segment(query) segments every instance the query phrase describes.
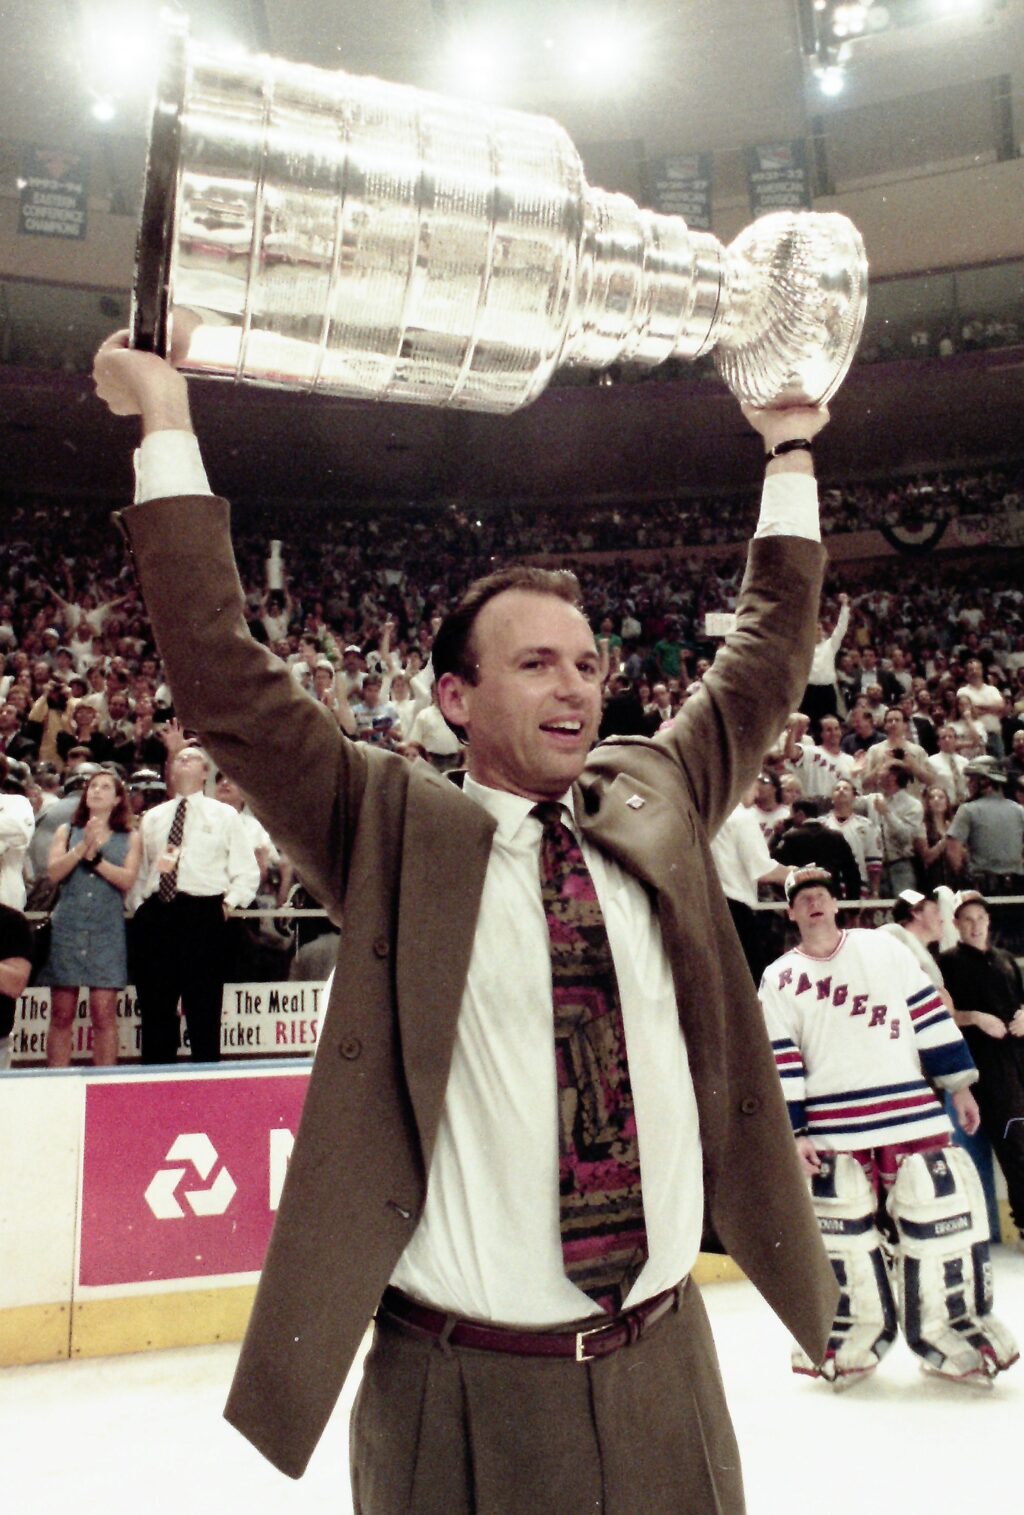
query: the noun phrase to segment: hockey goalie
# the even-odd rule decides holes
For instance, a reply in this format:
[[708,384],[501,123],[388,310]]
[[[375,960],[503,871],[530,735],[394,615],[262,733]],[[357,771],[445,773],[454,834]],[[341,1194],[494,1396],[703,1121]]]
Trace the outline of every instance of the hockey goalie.
[[834,883],[827,870],[811,865],[789,873],[785,886],[789,917],[799,930],[799,944],[767,967],[759,990],[804,1172],[841,1293],[825,1360],[816,1365],[795,1348],[793,1371],[822,1377],[841,1389],[873,1372],[900,1328],[926,1370],[950,1379],[986,1383],[1018,1359],[1016,1343],[992,1311],[992,1281],[986,1208],[979,1178],[969,1156],[951,1141],[952,1127],[934,1087],[948,1091],[960,1125],[968,1134],[977,1129],[980,1115],[970,1087],[978,1073],[942,998],[908,948],[885,931],[840,928]]

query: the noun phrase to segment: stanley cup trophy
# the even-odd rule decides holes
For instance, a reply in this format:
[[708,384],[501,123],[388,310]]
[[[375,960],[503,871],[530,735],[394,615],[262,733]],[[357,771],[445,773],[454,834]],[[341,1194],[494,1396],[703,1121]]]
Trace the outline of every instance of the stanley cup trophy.
[[573,142],[551,119],[473,105],[409,88],[266,58],[227,56],[193,45],[180,23],[169,26],[152,125],[132,309],[132,345],[167,352],[175,310],[187,309],[195,326],[184,371],[335,395],[508,413],[533,401],[562,364],[598,369],[620,361],[650,366],[711,351],[722,377],[739,400],[757,406],[825,403],[840,385],[858,345],[866,306],[866,262],[861,237],[845,216],[804,212],[765,215],[727,247],[677,217],[642,210],[628,197],[589,187]]

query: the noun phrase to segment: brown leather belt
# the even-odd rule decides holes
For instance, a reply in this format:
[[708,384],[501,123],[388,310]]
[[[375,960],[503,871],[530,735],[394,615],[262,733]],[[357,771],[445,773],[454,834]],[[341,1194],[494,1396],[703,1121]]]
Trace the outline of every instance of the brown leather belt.
[[422,1304],[395,1288],[387,1287],[381,1301],[380,1310],[414,1329],[457,1346],[521,1356],[571,1358],[580,1363],[607,1356],[638,1340],[656,1323],[677,1306],[688,1282],[685,1278],[681,1283],[620,1314],[595,1324],[587,1324],[574,1331],[534,1331],[504,1327],[454,1316]]

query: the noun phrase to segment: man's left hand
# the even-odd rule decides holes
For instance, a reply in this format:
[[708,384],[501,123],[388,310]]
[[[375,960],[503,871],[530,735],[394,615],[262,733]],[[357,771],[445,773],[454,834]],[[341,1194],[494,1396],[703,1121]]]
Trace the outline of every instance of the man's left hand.
[[762,438],[767,451],[783,442],[798,439],[812,440],[830,420],[827,406],[795,406],[778,409],[762,409],[749,406],[741,406],[744,418]]

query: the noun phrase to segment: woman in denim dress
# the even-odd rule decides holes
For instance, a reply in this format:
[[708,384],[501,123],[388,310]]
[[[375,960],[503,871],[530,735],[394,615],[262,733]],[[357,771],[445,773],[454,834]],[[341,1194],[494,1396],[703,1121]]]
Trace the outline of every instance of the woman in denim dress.
[[59,827],[49,853],[48,872],[52,881],[62,886],[52,918],[51,953],[38,981],[52,986],[47,1058],[49,1067],[67,1067],[71,1062],[73,1027],[79,988],[88,986],[92,1029],[93,1064],[97,1066],[116,1065],[118,1037],[116,1014],[117,991],[127,985],[124,897],[136,879],[141,855],[141,835],[132,828],[133,820],[123,783],[114,773],[104,770],[91,777],[69,826]]

